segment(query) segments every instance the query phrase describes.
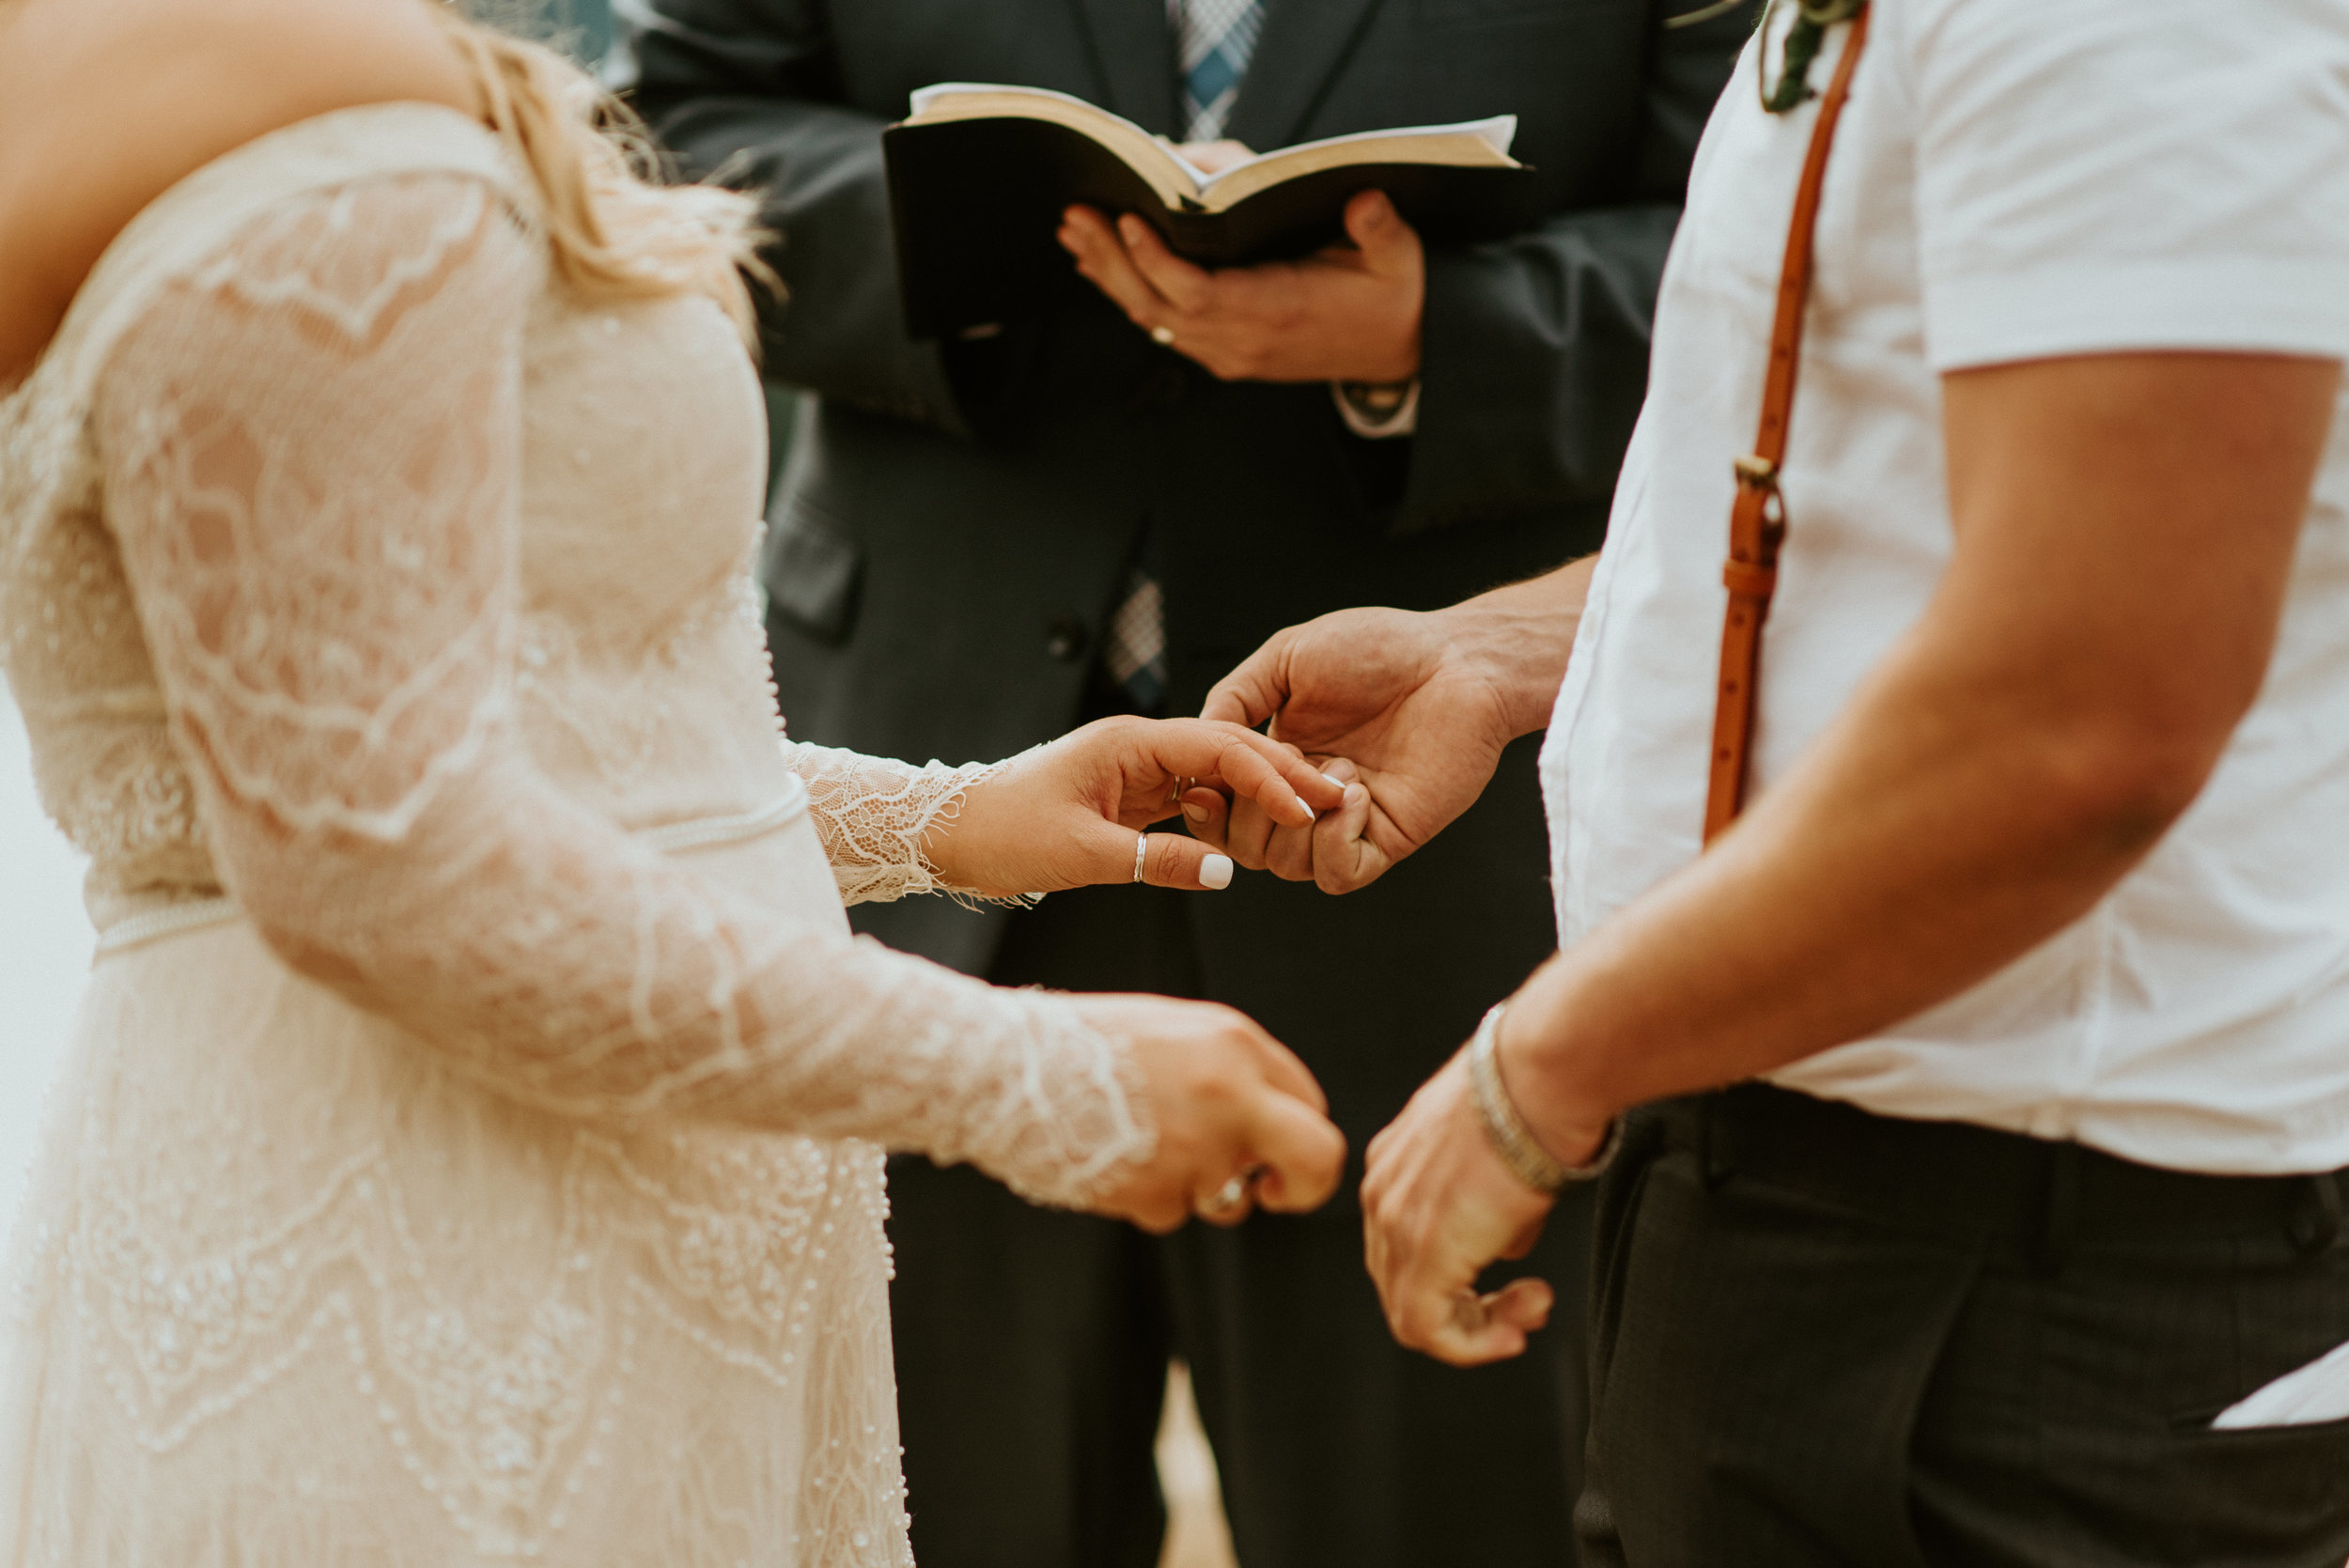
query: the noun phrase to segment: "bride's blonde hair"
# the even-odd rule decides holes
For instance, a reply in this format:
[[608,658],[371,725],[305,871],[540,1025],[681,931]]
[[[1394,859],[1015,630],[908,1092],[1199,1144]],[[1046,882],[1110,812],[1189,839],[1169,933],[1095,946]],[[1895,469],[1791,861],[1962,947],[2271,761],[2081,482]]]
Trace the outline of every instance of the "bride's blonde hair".
[[687,291],[706,293],[723,305],[748,342],[755,343],[755,318],[745,276],[779,292],[779,282],[756,253],[763,240],[754,197],[708,184],[661,185],[658,152],[641,118],[570,60],[551,48],[470,19],[443,0],[430,0],[466,60],[481,97],[480,113],[533,175],[541,195],[541,222],[556,270],[570,287],[590,298],[643,298]]

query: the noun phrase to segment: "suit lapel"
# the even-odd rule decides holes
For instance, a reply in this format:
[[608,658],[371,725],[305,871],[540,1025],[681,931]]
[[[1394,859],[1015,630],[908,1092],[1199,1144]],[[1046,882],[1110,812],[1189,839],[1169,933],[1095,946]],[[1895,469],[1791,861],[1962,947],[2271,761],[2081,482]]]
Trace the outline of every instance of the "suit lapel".
[[1166,0],[1071,0],[1099,83],[1101,105],[1160,135],[1179,136],[1176,72],[1172,30],[1167,21]]
[[1341,68],[1375,10],[1385,0],[1268,0],[1265,23],[1224,133],[1263,153],[1297,141],[1331,76]]

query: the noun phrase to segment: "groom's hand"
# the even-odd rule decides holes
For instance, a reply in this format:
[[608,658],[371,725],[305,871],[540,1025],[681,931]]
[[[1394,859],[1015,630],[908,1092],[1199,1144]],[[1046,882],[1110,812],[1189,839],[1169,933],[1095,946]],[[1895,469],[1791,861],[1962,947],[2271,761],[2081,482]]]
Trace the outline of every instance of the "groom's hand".
[[1442,615],[1372,608],[1339,612],[1280,632],[1210,691],[1204,716],[1253,726],[1271,720],[1270,736],[1313,755],[1346,758],[1329,770],[1347,786],[1343,806],[1308,828],[1278,823],[1248,800],[1186,806],[1193,834],[1224,848],[1237,862],[1342,893],[1365,886],[1424,844],[1478,798],[1517,730],[1507,696],[1475,661],[1460,657]]
[[1365,886],[1440,831],[1480,796],[1510,741],[1548,722],[1597,563],[1592,556],[1439,612],[1419,613],[1377,607],[1342,611],[1277,633],[1210,692],[1204,716],[1252,726],[1270,721],[1269,735],[1313,756],[1339,758],[1326,768],[1346,789],[1343,805],[1308,827],[1277,823],[1245,801],[1185,800],[1193,834],[1225,848],[1237,862],[1342,893]]
[[1548,1324],[1556,1295],[1548,1282],[1529,1276],[1480,1295],[1477,1278],[1494,1263],[1531,1253],[1556,1200],[1517,1179],[1487,1144],[1476,1115],[1464,1050],[1423,1083],[1399,1116],[1370,1142],[1362,1167],[1362,1253],[1396,1342],[1455,1366],[1476,1366],[1523,1354],[1527,1336]]
[[[1520,1182],[1489,1147],[1478,1120],[1463,1050],[1423,1084],[1395,1121],[1375,1137],[1367,1148],[1361,1194],[1366,1262],[1397,1342],[1453,1365],[1471,1366],[1519,1355],[1530,1334],[1546,1326],[1555,1295],[1547,1281],[1529,1276],[1480,1294],[1479,1276],[1495,1262],[1523,1258],[1535,1243],[1555,1199]],[[1589,1158],[1594,1145],[1563,1152],[1571,1158]]]

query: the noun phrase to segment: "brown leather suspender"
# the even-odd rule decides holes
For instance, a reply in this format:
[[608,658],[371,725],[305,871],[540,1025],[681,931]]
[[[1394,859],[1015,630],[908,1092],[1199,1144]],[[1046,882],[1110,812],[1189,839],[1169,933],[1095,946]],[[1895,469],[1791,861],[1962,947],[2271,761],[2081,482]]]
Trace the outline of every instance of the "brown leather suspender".
[[1783,260],[1760,420],[1751,454],[1735,460],[1737,487],[1730,522],[1730,550],[1722,573],[1730,597],[1724,622],[1703,835],[1708,844],[1729,826],[1742,806],[1756,706],[1761,631],[1771,603],[1787,519],[1779,484],[1797,379],[1805,309],[1812,276],[1814,232],[1828,152],[1867,35],[1869,11],[1859,10],[1817,116],[1797,190]]

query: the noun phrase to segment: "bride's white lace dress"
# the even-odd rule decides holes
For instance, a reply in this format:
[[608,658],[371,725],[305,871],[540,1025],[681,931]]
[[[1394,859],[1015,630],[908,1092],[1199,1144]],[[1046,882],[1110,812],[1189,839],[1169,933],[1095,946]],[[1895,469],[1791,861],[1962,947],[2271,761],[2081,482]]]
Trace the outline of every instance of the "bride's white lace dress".
[[664,1567],[907,1562],[887,1320],[882,1148],[971,1160],[1038,1199],[1077,1202],[1150,1142],[1117,1053],[1056,997],[988,988],[848,936],[842,902],[930,889],[919,835],[972,777],[793,745],[780,737],[748,572],[765,466],[759,393],[723,312],[698,296],[588,305],[552,281],[528,185],[493,134],[447,109],[387,104],[312,119],[232,152],[162,196],[111,247],[33,378],[0,408],[0,628],[51,812],[93,862],[88,899],[102,942],[16,1247],[10,1380],[0,1396],[0,1560],[18,1565],[431,1565],[519,1560]]

